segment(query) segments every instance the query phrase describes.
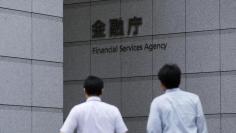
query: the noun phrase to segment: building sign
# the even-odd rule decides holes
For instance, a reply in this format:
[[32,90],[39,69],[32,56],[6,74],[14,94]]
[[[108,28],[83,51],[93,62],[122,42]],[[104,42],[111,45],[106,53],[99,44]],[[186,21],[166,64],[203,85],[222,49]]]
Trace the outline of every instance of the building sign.
[[105,33],[105,25],[102,21],[98,20],[92,25],[92,33],[93,33],[92,37],[95,38],[102,38],[106,36]]
[[[109,31],[110,32],[106,33],[106,25],[104,21],[98,20],[93,24],[92,25],[92,38],[96,39],[97,38],[105,38],[108,34],[110,38],[111,37],[121,37],[126,35],[133,36],[137,36],[139,33],[139,29],[141,25],[142,27],[143,21],[142,19],[143,18],[134,16],[128,20],[128,29],[124,29],[124,21],[120,18],[110,19],[109,22]],[[114,46],[102,47],[102,45],[100,46],[92,47],[91,50],[92,54],[98,54],[96,55],[103,54],[107,54],[118,53],[133,52],[137,52],[146,51],[151,52],[155,50],[166,50],[167,48],[167,43],[165,42],[161,43],[153,44],[148,43],[140,44],[128,44],[124,45],[122,44]]]
[[118,53],[118,52],[120,53],[133,52],[137,52],[146,51],[151,52],[155,50],[160,50],[158,51],[163,50],[164,52],[167,48],[167,43],[163,43],[151,44],[145,43],[147,44],[138,44],[122,45],[124,44],[114,46],[104,47],[92,47],[92,54],[97,54],[97,55],[101,54],[105,54]]
[[134,36],[138,35],[139,31],[139,27],[143,24],[143,21],[141,17],[138,17],[134,16],[134,17],[129,19],[128,24],[128,28],[126,31],[124,28],[124,21],[120,18],[110,19],[109,22],[109,33],[105,33],[106,29],[106,24],[100,20],[98,20],[93,24],[92,25],[92,38],[102,38],[106,37],[106,34],[109,34],[109,37],[117,37],[124,36],[125,34],[129,35],[133,35]]

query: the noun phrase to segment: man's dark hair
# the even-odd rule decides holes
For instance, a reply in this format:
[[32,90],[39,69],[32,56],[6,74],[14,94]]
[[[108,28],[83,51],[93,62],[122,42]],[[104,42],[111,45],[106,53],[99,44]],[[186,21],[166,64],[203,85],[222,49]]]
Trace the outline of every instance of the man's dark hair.
[[100,96],[102,94],[102,90],[104,86],[104,84],[103,80],[95,76],[88,76],[86,80],[84,82],[84,87],[87,94],[87,95],[92,96]]
[[180,84],[181,80],[181,71],[179,67],[175,64],[167,64],[163,66],[160,70],[158,74],[158,77],[161,83],[168,89],[178,88]]

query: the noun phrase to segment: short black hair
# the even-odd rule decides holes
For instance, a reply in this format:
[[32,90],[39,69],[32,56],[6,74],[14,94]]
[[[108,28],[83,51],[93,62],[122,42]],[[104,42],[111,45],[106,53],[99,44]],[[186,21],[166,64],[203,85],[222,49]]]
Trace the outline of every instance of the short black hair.
[[104,86],[104,84],[103,80],[98,77],[94,76],[88,76],[84,82],[84,87],[87,94],[87,95],[92,96],[100,96],[102,94],[102,90]]
[[168,89],[178,88],[180,84],[181,80],[181,71],[179,67],[177,66],[179,65],[173,64],[165,64],[160,70],[158,74],[158,77],[161,83]]

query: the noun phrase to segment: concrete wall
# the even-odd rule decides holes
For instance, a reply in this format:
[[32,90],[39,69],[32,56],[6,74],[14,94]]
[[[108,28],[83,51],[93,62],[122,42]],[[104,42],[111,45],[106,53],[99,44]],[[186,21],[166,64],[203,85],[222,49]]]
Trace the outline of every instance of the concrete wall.
[[[186,90],[196,93],[200,96],[206,116],[209,129],[209,133],[234,133],[236,129],[236,88],[236,59],[236,0],[130,0],[108,0],[104,1],[92,0],[64,0],[64,11],[65,15],[64,20],[65,33],[64,40],[65,59],[64,76],[64,117],[66,117],[69,110],[74,105],[84,101],[82,83],[88,74],[92,74],[104,78],[105,82],[105,88],[104,101],[111,103],[119,107],[131,133],[144,133],[150,104],[153,98],[160,94],[159,84],[156,76],[159,68],[166,63],[177,63],[181,68],[183,72],[183,79],[181,87]],[[124,35],[124,37],[112,38],[106,37],[102,39],[93,39],[91,36],[91,26],[95,21],[99,19],[105,22],[112,18],[122,18],[127,25],[127,19],[136,16],[143,18],[143,24],[137,37]],[[91,49],[96,46],[101,47],[114,46],[118,44],[126,45],[149,42],[150,43],[167,42],[168,46],[166,51],[115,53],[103,55],[92,54]]]
[[0,133],[43,133],[57,133],[63,121],[63,114],[62,110],[63,106],[63,69],[62,65],[63,59],[63,24],[62,20],[63,8],[63,0],[1,0],[0,3],[0,79]]

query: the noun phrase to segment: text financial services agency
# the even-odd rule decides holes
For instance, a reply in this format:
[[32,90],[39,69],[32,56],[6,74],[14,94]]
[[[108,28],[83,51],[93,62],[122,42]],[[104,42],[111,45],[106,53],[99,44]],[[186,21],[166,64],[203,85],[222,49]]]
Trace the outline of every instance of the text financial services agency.
[[123,44],[119,45],[105,47],[101,45],[102,46],[92,46],[91,52],[93,53],[91,54],[105,54],[118,53],[118,52],[122,53],[131,52],[135,52],[146,51],[151,52],[155,50],[161,50],[165,51],[166,50],[168,46],[167,43],[156,43],[152,44],[147,43],[143,44],[139,44],[135,45],[136,44],[122,45]]

